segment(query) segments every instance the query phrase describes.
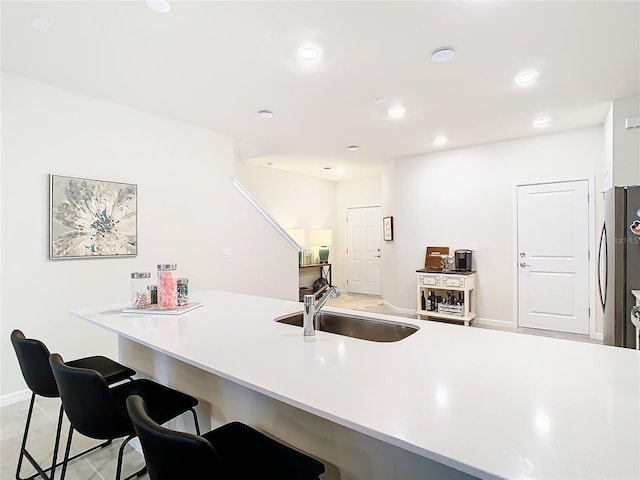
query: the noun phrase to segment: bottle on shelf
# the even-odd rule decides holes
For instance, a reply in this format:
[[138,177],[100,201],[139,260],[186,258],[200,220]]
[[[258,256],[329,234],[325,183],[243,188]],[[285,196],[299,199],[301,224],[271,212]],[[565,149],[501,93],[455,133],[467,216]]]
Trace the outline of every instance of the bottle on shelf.
[[440,305],[442,305],[444,301],[442,295],[435,295],[435,301],[433,310],[434,312],[438,312],[441,310]]
[[431,311],[435,311],[437,310],[436,303],[436,296],[434,292],[433,291],[429,291],[428,299],[429,301],[429,306],[428,310]]
[[425,311],[427,310],[427,306],[426,302],[425,293],[423,289],[421,292],[421,308],[424,312]]

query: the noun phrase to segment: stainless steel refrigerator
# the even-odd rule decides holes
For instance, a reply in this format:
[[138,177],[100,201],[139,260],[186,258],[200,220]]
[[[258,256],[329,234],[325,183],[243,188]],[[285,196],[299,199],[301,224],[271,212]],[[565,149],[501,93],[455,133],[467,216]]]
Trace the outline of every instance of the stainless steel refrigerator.
[[601,233],[598,260],[598,278],[600,299],[604,314],[604,344],[632,348],[636,348],[636,331],[631,321],[631,311],[636,301],[630,290],[640,289],[640,186],[629,186],[627,187],[615,187],[605,192],[605,218]]

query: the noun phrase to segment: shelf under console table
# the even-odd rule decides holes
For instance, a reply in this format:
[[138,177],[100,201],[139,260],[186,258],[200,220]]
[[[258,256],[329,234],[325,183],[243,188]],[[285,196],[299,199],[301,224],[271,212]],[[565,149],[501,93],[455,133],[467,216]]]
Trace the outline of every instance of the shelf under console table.
[[325,278],[330,286],[332,286],[332,263],[319,263],[317,264],[299,265],[299,269],[305,269],[312,268],[319,269],[320,277]]
[[[464,326],[469,326],[471,321],[476,318],[475,271],[466,272],[458,271],[436,271],[425,269],[416,270],[417,276],[417,308],[416,312],[419,319],[423,317],[435,319],[445,319],[465,322]],[[455,303],[446,303],[447,294],[455,299]],[[440,297],[443,302],[433,302],[429,297]],[[423,295],[425,299],[423,304]]]

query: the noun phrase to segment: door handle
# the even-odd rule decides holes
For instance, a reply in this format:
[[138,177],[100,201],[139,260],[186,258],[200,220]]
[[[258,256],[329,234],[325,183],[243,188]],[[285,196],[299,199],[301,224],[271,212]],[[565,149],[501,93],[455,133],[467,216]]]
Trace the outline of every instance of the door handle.
[[381,255],[376,255],[373,257],[377,258],[381,258]]
[[524,268],[524,267],[528,267],[532,265],[528,264],[524,263],[526,262],[521,262],[519,265]]

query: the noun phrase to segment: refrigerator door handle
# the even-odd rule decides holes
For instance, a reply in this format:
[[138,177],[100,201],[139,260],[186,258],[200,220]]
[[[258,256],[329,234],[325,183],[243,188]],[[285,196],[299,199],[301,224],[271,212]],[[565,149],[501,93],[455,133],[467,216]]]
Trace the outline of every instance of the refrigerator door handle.
[[600,302],[603,310],[605,309],[607,297],[608,273],[608,255],[607,238],[606,223],[603,223],[600,239],[598,254],[598,266],[597,270],[598,276],[598,289],[600,298]]
[[640,305],[637,305],[632,308],[631,313],[631,321],[635,328],[635,332],[636,350],[640,350]]

